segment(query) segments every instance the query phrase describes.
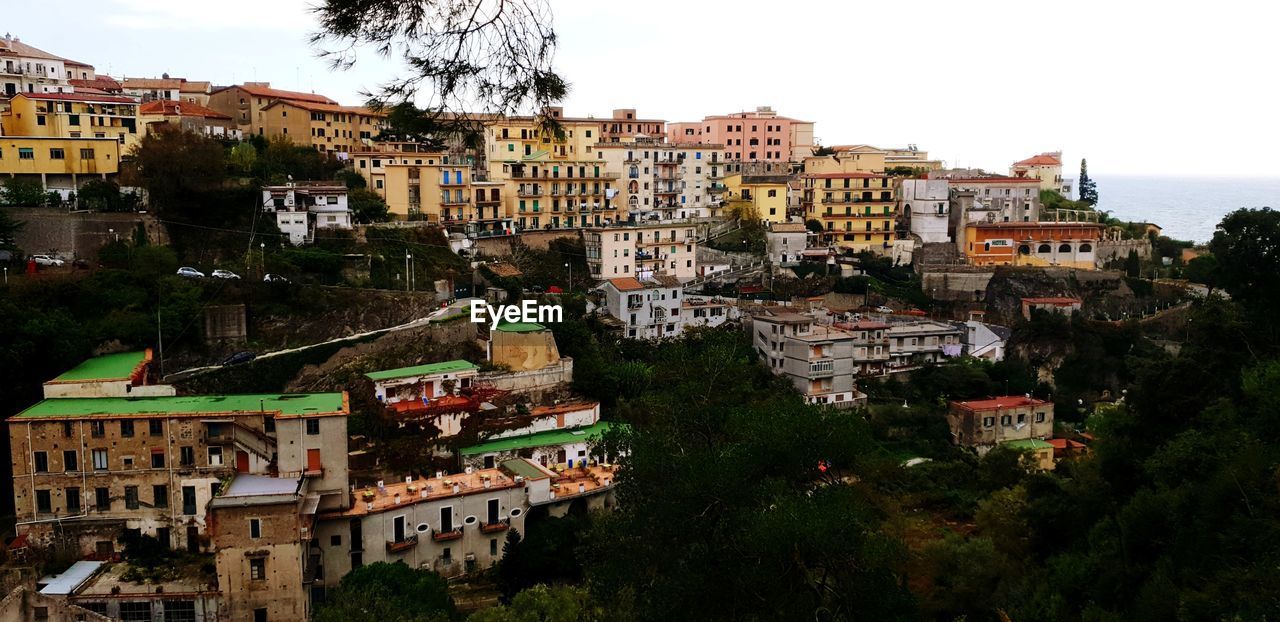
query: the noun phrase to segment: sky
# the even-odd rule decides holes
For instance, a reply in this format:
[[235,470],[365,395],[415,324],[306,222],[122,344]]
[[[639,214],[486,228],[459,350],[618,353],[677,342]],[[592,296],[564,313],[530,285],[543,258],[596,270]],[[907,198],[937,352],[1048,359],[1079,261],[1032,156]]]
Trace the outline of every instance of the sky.
[[[563,104],[567,115],[608,117],[613,108],[637,108],[641,117],[683,121],[770,105],[782,115],[816,122],[815,134],[822,144],[916,145],[952,165],[1004,172],[1010,163],[1043,151],[1063,150],[1067,176],[1075,176],[1080,158],[1088,158],[1091,175],[1280,176],[1280,122],[1277,118],[1274,36],[1280,8],[1264,2],[1098,1],[839,1],[778,2],[701,0],[550,0],[560,41],[554,65],[573,87]],[[361,104],[360,94],[404,69],[397,61],[363,53],[352,70],[331,70],[307,40],[315,25],[307,0],[220,0],[215,4],[164,0],[59,0],[54,17],[46,11],[9,11],[2,28],[45,51],[89,63],[114,76],[157,77],[162,73],[226,85],[247,80],[270,81],[275,87],[323,93],[344,103]]]

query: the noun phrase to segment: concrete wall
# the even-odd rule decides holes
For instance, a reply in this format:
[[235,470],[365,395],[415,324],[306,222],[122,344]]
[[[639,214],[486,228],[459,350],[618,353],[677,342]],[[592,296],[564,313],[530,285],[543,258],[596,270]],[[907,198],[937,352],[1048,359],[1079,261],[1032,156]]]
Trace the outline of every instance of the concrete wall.
[[[321,495],[320,509],[345,508],[349,503],[349,497],[346,493],[348,484],[347,443],[347,420],[346,415],[298,418],[281,418],[276,420],[279,475],[283,477],[297,477],[307,470],[307,449],[319,449],[323,471],[317,476],[311,474],[308,490]],[[306,422],[310,420],[319,421],[318,434],[307,434]]]
[[1144,260],[1149,259],[1152,253],[1152,248],[1149,239],[1125,240],[1104,239],[1097,242],[1095,256],[1096,262],[1099,267],[1112,260],[1117,259],[1123,260],[1127,258],[1131,250],[1137,252],[1138,256]]
[[[0,622],[111,622],[110,618],[72,604],[62,599],[42,594],[26,587],[18,587],[8,594],[0,603]],[[37,608],[41,609],[45,616],[41,617],[35,616]]]
[[481,374],[479,381],[491,383],[497,389],[521,393],[533,392],[553,389],[558,385],[572,382],[573,368],[573,362],[571,358],[563,357],[555,364],[540,369],[520,372],[489,372]]
[[984,299],[987,286],[995,271],[991,268],[983,268],[954,266],[944,270],[922,272],[922,290],[927,294],[939,300],[971,302],[978,302]]
[[[303,581],[302,547],[299,543],[300,518],[298,505],[294,502],[275,505],[219,508],[214,511],[214,544],[217,551],[216,563],[219,587],[224,595],[225,612],[219,619],[237,622],[254,622],[254,609],[267,609],[267,620],[306,620],[309,616],[309,600]],[[253,559],[263,559],[265,563],[263,579],[254,579],[250,571]],[[259,519],[261,527],[261,538],[251,538],[249,532],[250,519]]]
[[169,236],[150,214],[118,213],[70,213],[56,208],[2,208],[14,219],[26,224],[16,237],[17,245],[28,254],[52,254],[66,259],[77,258],[95,259],[99,248],[117,238],[124,240],[130,239],[138,222],[144,223],[150,244],[166,244]]

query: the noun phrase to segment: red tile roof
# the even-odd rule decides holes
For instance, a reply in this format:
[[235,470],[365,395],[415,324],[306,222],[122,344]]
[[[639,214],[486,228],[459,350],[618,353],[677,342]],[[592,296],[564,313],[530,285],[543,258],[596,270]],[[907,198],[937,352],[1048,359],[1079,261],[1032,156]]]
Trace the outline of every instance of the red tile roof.
[[55,55],[44,51],[38,48],[26,44],[17,39],[4,38],[6,39],[0,39],[0,56],[17,56],[55,60],[60,60],[76,66],[92,66],[90,65]]
[[179,89],[183,83],[183,79],[169,78],[125,78],[120,82],[124,88],[147,89]]
[[334,103],[323,103],[289,100],[278,100],[268,105],[266,108],[270,108],[278,105],[290,105],[310,111],[323,112],[357,114],[371,116],[386,116],[386,113],[375,112],[371,109],[366,107],[346,106]]
[[15,98],[20,96],[36,100],[73,101],[81,101],[103,103],[121,103],[134,104],[138,103],[136,98],[123,96],[107,96],[72,93],[19,93],[14,96]]
[[337,104],[337,102],[322,95],[290,91],[255,85],[233,85],[220,90],[238,88],[253,96],[267,98],[330,104]]
[[1082,449],[1087,447],[1087,445],[1083,443],[1069,439],[1055,438],[1046,440],[1053,446],[1055,450]]
[[79,88],[87,88],[96,89],[108,92],[119,92],[122,87],[120,83],[114,79],[108,76],[98,76],[93,79],[71,79],[67,82],[74,87]]
[[1061,166],[1061,161],[1058,157],[1048,154],[1041,154],[1025,159],[1015,163],[1014,166]]
[[815,173],[801,175],[805,178],[821,179],[848,178],[882,178],[886,175],[881,174],[862,172],[842,172],[838,173]]
[[141,105],[139,109],[139,114],[156,114],[231,120],[232,117],[203,106],[194,103],[169,100],[155,100]]
[[1038,406],[1048,403],[1047,401],[1021,396],[1004,396],[984,400],[962,401],[954,401],[953,404],[972,411],[982,411],[1013,408],[1025,406]]
[[937,178],[945,181],[964,183],[1028,183],[1039,184],[1040,180],[1033,178],[1014,177],[1002,176],[992,176],[988,177],[955,178],[941,177]]
[[625,277],[621,278],[612,278],[607,281],[620,291],[634,291],[644,289],[644,285],[642,284],[636,279],[632,277]]

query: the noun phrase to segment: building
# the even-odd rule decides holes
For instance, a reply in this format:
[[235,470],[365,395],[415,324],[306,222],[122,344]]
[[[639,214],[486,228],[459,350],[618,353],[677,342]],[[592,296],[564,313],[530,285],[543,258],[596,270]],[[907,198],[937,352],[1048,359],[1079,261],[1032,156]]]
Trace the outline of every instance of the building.
[[656,339],[679,336],[683,332],[684,323],[682,313],[683,291],[679,280],[670,276],[657,276],[642,281],[633,277],[611,278],[604,280],[598,287],[605,295],[600,311],[615,319],[625,337],[639,339]]
[[123,78],[119,81],[124,95],[137,98],[143,103],[159,100],[180,101],[180,93],[184,80],[180,78],[170,78],[166,73],[160,78]]
[[909,228],[912,235],[918,237],[922,243],[948,243],[952,241],[950,233],[950,193],[949,182],[945,180],[917,179],[901,179],[900,187],[901,213],[909,219]]
[[1063,297],[1029,297],[1021,299],[1021,311],[1024,319],[1031,320],[1034,312],[1040,312],[1055,313],[1069,316],[1079,311],[1082,306],[1082,302],[1079,298]]
[[78,564],[98,564],[90,575],[72,589],[56,589],[54,593],[68,604],[111,620],[188,620],[198,622],[215,622],[220,620],[219,612],[222,596],[218,589],[216,575],[186,568],[175,568],[174,576],[152,581],[139,581],[129,573],[131,565],[125,562],[107,563],[100,562],[77,562],[64,576],[72,574]]
[[632,221],[645,222],[720,216],[723,188],[719,181],[725,173],[725,161],[719,145],[706,145],[663,143],[660,138],[639,137],[629,142],[596,144],[596,152],[605,163],[606,170],[619,175],[617,203],[626,210],[619,213]]
[[323,153],[344,154],[367,149],[373,138],[381,133],[386,115],[364,107],[345,106],[307,99],[294,99],[278,98],[262,107],[258,121],[258,128],[264,136],[286,136],[295,144],[309,146]]
[[1008,441],[1002,445],[1006,447],[1027,453],[1037,469],[1044,470],[1053,470],[1055,463],[1056,446],[1052,442],[1037,438]]
[[196,103],[169,99],[154,99],[139,106],[138,115],[139,122],[147,133],[154,131],[155,124],[169,124],[191,132],[218,139],[239,140],[242,136],[238,126],[231,117]]
[[895,185],[890,177],[882,173],[851,171],[847,172],[803,173],[806,220],[818,220],[823,228],[820,237],[823,244],[852,250],[856,252],[867,251],[884,255],[889,254],[897,237],[897,202]]
[[702,121],[668,123],[667,142],[723,145],[727,159],[745,162],[798,162],[811,155],[814,147],[814,123],[781,116],[768,106],[762,106],[751,112],[747,111],[725,115],[706,116]]
[[840,323],[835,325],[853,336],[853,348],[852,352],[853,374],[861,376],[880,376],[889,372],[891,354],[889,336],[889,325],[881,322],[865,319],[850,323]]
[[448,395],[453,395],[460,389],[470,388],[479,372],[478,366],[465,360],[453,360],[438,363],[434,363],[374,372],[365,375],[374,382],[375,397],[378,401],[388,404],[392,404],[403,401],[419,401],[436,399]]
[[490,339],[486,342],[489,361],[495,365],[501,366],[516,372],[539,370],[557,364],[562,360],[552,331],[542,325],[533,323],[505,323],[490,331]]
[[350,155],[356,169],[368,182],[370,188],[384,198],[393,217],[402,220],[421,220],[438,224],[449,229],[479,234],[503,233],[513,231],[511,192],[507,183],[484,181],[473,157],[454,155],[440,151],[419,151],[417,145],[405,144],[399,146],[413,151],[359,151]]
[[961,251],[973,265],[1006,265],[1059,266],[1090,270],[1096,269],[1096,247],[1102,236],[1103,226],[1090,222],[996,222],[970,224],[965,227]]
[[130,97],[73,93],[21,93],[9,99],[9,110],[0,114],[0,123],[6,136],[18,137],[67,138],[105,138],[117,140],[121,146],[120,153],[126,153],[141,140],[142,131],[138,124],[138,103]]
[[959,231],[965,226],[972,223],[1020,222],[1037,222],[1043,218],[1039,196],[1039,181],[1031,179],[987,175],[983,176],[954,175],[946,171],[939,171],[930,174],[929,180],[948,180],[952,200],[951,211],[951,226],[960,240]]
[[18,94],[71,93],[76,89],[68,82],[73,79],[90,80],[96,76],[93,66],[48,53],[7,34],[0,41],[0,104]]
[[604,119],[599,122],[600,126],[599,143],[621,143],[634,142],[638,139],[655,138],[660,141],[665,135],[665,121],[660,119],[638,119],[636,109],[613,109],[611,119]]
[[588,265],[593,279],[600,280],[629,276],[643,279],[660,276],[674,277],[683,283],[697,276],[697,253],[698,241],[695,225],[677,222],[631,226],[617,226],[602,228],[588,228],[583,233]]
[[698,327],[715,327],[720,326],[731,320],[735,320],[740,317],[739,308],[734,304],[719,297],[685,296],[681,306],[681,319],[685,328]]
[[[271,88],[268,82],[251,82],[243,84],[225,87],[213,91],[209,94],[207,106],[217,112],[233,117],[243,135],[267,135],[265,127],[265,108],[278,100],[319,104],[338,105],[335,101],[321,95]],[[306,145],[310,143],[307,133],[303,132],[300,136],[290,137],[293,142]]]
[[1069,181],[1064,179],[1062,175],[1062,155],[1061,151],[1042,153],[1014,163],[1010,166],[1009,173],[1011,177],[1035,179],[1039,181],[1039,189],[1055,191],[1069,197],[1071,193],[1071,185]]
[[115,619],[67,602],[63,595],[46,594],[19,584],[0,601],[0,619],[8,621],[23,622],[30,620],[40,620],[50,622],[111,622]]
[[893,170],[919,172],[925,172],[944,169],[944,162],[928,158],[928,152],[919,150],[913,143],[904,148],[885,148],[885,165],[887,170]]
[[767,260],[774,266],[783,267],[800,264],[802,253],[808,246],[809,233],[804,223],[795,222],[771,222],[765,234]]
[[609,430],[610,424],[600,422],[600,404],[592,401],[571,401],[535,408],[527,414],[517,413],[507,417],[490,417],[481,433],[480,443],[459,449],[463,464],[479,468],[492,468],[497,464],[512,458],[528,458],[548,468],[571,468],[575,465],[584,466],[588,458],[590,446]]
[[998,362],[1004,359],[1006,344],[1012,332],[1006,327],[971,319],[965,322],[964,353],[967,356]]
[[171,385],[155,383],[155,374],[151,367],[153,360],[151,348],[146,350],[103,355],[89,359],[43,384],[43,395],[45,399],[61,398],[175,396],[175,388]]
[[38,180],[46,191],[56,191],[65,196],[79,189],[82,184],[92,179],[112,179],[119,173],[121,144],[113,138],[73,138],[0,135],[0,177],[14,177]]
[[890,371],[914,368],[924,365],[943,362],[947,358],[961,356],[963,349],[964,330],[950,323],[927,320],[906,322],[897,322],[890,324],[885,333],[888,343],[889,356],[888,367]]
[[959,445],[978,449],[983,452],[1000,443],[1033,439],[1043,440],[1053,437],[1054,412],[1052,403],[1027,396],[1005,396],[983,400],[950,402],[947,417],[954,442]]
[[291,182],[283,186],[265,186],[262,190],[263,211],[275,214],[278,228],[287,235],[291,244],[298,245],[312,242],[318,229],[341,229],[348,230],[352,228],[352,214],[347,202],[347,189],[344,185],[331,182]]
[[788,219],[788,203],[790,175],[748,175],[739,173],[727,176],[724,181],[725,192],[724,197],[726,210],[740,217],[752,217],[768,223],[785,223]]
[[346,431],[347,401],[344,393],[300,394],[62,398],[45,399],[8,419],[18,532],[40,543],[63,537],[85,553],[110,554],[122,529],[155,536],[170,547],[207,551],[206,505],[233,472],[308,478],[309,490],[320,496],[321,507],[346,507]]
[[855,345],[854,335],[843,329],[818,324],[812,316],[787,311],[766,310],[751,317],[750,328],[754,347],[772,373],[788,378],[809,404],[828,405],[843,409],[866,404],[867,396],[857,391],[853,364]]

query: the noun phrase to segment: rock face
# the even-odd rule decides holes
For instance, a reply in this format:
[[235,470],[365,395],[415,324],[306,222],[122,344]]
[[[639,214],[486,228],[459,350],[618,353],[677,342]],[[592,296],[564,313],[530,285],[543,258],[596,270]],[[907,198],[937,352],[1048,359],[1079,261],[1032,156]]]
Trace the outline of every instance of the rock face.
[[1068,268],[1036,268],[1003,266],[997,268],[987,284],[985,298],[988,321],[1009,325],[1021,318],[1021,299],[1029,297],[1064,297],[1079,298],[1084,302],[1083,309],[1087,314],[1090,307],[1119,299],[1131,300],[1135,296],[1120,273],[1076,270]]

